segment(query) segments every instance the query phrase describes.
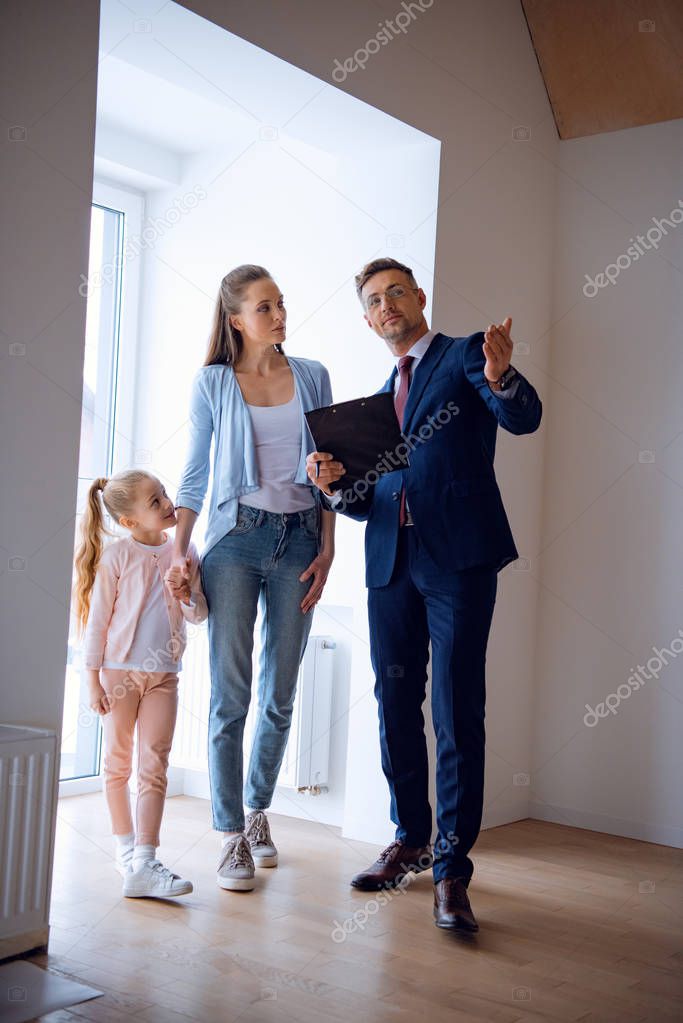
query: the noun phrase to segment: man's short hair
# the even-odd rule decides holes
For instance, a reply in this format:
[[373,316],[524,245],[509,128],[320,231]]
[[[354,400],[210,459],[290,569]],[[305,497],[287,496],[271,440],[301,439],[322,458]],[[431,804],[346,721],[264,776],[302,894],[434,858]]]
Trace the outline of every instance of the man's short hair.
[[408,276],[411,287],[416,288],[418,287],[411,268],[390,257],[383,257],[371,261],[364,266],[360,272],[355,277],[355,285],[358,298],[363,304],[362,293],[362,289],[371,277],[380,272],[393,269],[403,272]]

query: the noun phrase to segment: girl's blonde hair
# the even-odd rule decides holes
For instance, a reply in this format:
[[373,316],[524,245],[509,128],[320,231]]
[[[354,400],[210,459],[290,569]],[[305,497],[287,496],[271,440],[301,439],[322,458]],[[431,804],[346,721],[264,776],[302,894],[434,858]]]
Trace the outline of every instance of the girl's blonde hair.
[[136,499],[138,487],[143,480],[148,479],[158,482],[152,474],[142,470],[126,470],[116,474],[110,478],[102,477],[95,479],[89,489],[86,508],[80,525],[80,541],[75,554],[75,580],[73,594],[74,608],[81,634],[85,628],[89,616],[91,596],[98,564],[104,549],[104,537],[114,535],[105,525],[102,503],[113,519],[118,523],[121,517],[130,515]]
[[[203,366],[219,364],[233,366],[238,362],[243,346],[241,332],[230,323],[230,316],[240,312],[245,293],[250,284],[263,279],[272,280],[271,274],[264,267],[253,264],[244,264],[233,269],[222,279],[217,300],[207,353]],[[274,346],[281,354],[283,350],[279,343]]]

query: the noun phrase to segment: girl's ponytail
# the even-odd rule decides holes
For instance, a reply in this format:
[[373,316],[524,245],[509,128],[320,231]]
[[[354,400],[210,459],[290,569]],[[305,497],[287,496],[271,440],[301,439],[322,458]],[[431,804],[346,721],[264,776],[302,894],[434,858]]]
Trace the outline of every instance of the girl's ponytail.
[[110,478],[102,477],[95,479],[89,489],[87,503],[80,527],[80,540],[75,556],[75,580],[73,592],[74,611],[77,618],[80,635],[85,629],[90,611],[90,601],[98,564],[104,549],[104,536],[115,536],[105,525],[103,507],[118,525],[122,516],[128,516],[135,503],[140,483],[147,478],[159,483],[153,475],[143,470],[132,469],[119,472]]
[[93,587],[98,563],[104,550],[103,536],[110,533],[105,527],[101,496],[109,480],[105,477],[101,477],[94,480],[89,490],[86,508],[82,518],[80,530],[80,541],[75,556],[76,576],[73,595],[80,634],[84,631],[89,615],[91,594]]

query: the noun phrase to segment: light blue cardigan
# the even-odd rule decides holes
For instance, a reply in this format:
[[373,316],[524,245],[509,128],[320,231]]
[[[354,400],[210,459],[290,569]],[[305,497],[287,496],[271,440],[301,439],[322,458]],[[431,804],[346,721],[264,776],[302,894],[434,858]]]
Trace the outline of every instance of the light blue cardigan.
[[[256,491],[260,486],[250,414],[232,368],[225,365],[212,365],[200,368],[193,380],[190,409],[190,434],[187,458],[176,499],[176,507],[187,507],[199,514],[202,509],[208,485],[211,441],[214,435],[213,482],[205,544],[199,560],[237,523],[238,497]],[[301,447],[299,463],[292,482],[310,485],[306,470],[306,456],[315,446],[304,416],[305,411],[333,404],[329,373],[319,361],[288,357],[301,410]],[[318,490],[311,485],[311,489],[319,504]]]

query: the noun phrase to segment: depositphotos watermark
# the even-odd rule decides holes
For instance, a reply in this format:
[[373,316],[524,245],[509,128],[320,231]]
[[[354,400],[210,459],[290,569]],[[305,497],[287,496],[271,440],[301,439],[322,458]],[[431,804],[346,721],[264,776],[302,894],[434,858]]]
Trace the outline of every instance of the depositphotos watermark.
[[117,253],[113,261],[107,263],[89,277],[82,274],[78,292],[83,297],[87,297],[90,291],[105,284],[110,284],[116,279],[120,265],[124,265],[139,255],[144,248],[151,249],[163,234],[180,221],[182,215],[186,214],[196,207],[200,201],[207,197],[207,192],[197,184],[191,191],[173,201],[173,205],[161,216],[147,218],[147,224],[139,235],[132,236],[125,242],[122,253]]
[[622,270],[626,270],[646,252],[652,249],[657,249],[662,237],[669,235],[665,225],[672,228],[683,222],[683,200],[679,199],[678,206],[673,209],[668,216],[661,219],[651,218],[652,222],[655,226],[649,229],[645,235],[638,235],[634,238],[629,239],[630,244],[625,253],[618,256],[616,261],[607,265],[602,273],[597,274],[593,280],[585,273],[586,282],[582,289],[585,297],[592,298],[603,288],[615,284],[618,277]]
[[585,704],[586,710],[583,720],[587,727],[595,727],[600,719],[606,717],[610,714],[615,715],[621,702],[629,697],[632,693],[643,687],[645,682],[653,679],[657,680],[663,668],[668,666],[669,662],[664,655],[668,655],[673,661],[683,650],[683,629],[678,629],[678,635],[672,639],[670,646],[659,649],[653,645],[652,649],[654,656],[649,658],[645,666],[639,664],[630,674],[626,683],[621,684],[593,709],[589,704]]
[[[166,670],[164,666],[170,657],[173,661],[179,660],[177,642],[171,637],[163,646],[154,650],[151,646],[147,648],[147,654],[139,669],[127,669],[123,679],[116,682],[109,693],[107,693],[110,711],[115,702],[122,699],[130,692],[144,687],[147,674],[156,673]],[[90,727],[100,715],[90,707],[79,704],[78,724],[82,727]],[[186,624],[186,639],[188,643],[199,633],[201,626],[191,622]]]
[[[351,916],[347,917],[341,922],[335,919],[333,928],[330,936],[335,943],[343,943],[350,934],[364,929],[370,917],[375,915],[384,906],[391,902],[396,894],[404,894],[417,875],[406,862],[399,865],[406,871],[396,882],[394,887],[381,889],[376,896],[366,901],[362,909],[356,910]],[[417,865],[421,871],[427,870],[432,866],[432,862],[444,857],[459,843],[459,838],[450,830],[444,839],[438,839],[434,846],[434,857],[429,853],[424,853],[417,859]]]
[[375,467],[367,471],[361,479],[355,481],[351,487],[338,492],[341,496],[341,501],[335,510],[339,511],[366,495],[370,487],[375,485],[382,476],[397,469],[406,468],[408,464],[407,458],[409,453],[414,451],[417,445],[426,443],[433,437],[434,433],[440,430],[459,414],[459,406],[453,401],[449,401],[446,407],[440,409],[434,414],[428,416],[415,433],[403,435],[403,440],[392,450],[387,450],[380,455]]
[[428,10],[433,6],[434,0],[404,0],[401,5],[401,10],[392,18],[379,23],[380,30],[376,35],[366,41],[365,45],[356,50],[352,56],[346,58],[343,63],[335,58],[332,75],[335,82],[340,83],[344,82],[349,75],[360,68],[364,69],[370,58],[400,34],[404,34],[418,15]]
[[[364,930],[370,916],[375,915],[381,907],[385,906],[398,894],[404,894],[416,875],[412,873],[407,873],[397,882],[393,888],[380,890],[376,896],[366,901],[363,908],[355,911],[351,916],[345,918],[341,923],[337,919],[333,921],[334,926],[330,935],[334,943],[343,943],[351,933]],[[430,858],[424,869],[428,869],[431,864],[431,856]]]

